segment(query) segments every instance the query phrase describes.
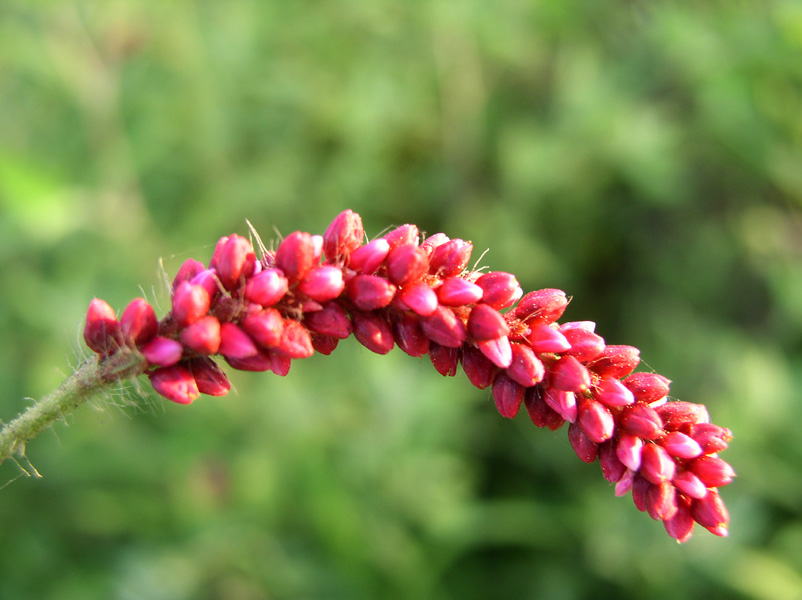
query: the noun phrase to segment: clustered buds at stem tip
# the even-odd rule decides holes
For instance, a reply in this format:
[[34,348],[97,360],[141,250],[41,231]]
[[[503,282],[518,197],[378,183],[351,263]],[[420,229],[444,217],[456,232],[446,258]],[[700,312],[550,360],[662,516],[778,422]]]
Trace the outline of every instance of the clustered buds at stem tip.
[[348,209],[336,217],[322,236],[299,231],[288,234],[275,250],[258,257],[250,241],[236,233],[218,240],[208,266],[191,258],[183,263],[172,284],[172,309],[160,322],[147,300],[135,298],[119,317],[104,300],[90,301],[83,337],[102,363],[122,351],[143,360],[139,372],[147,374],[156,392],[176,403],[189,404],[201,395],[224,396],[232,385],[213,357],[222,357],[232,368],[287,375],[293,360],[331,353],[351,333],[367,350],[384,355],[396,346],[413,357],[428,355],[435,369],[444,376],[455,376],[460,362],[470,384],[489,391],[501,416],[514,418],[523,403],[533,424],[555,430],[569,422],[568,439],[580,460],[590,463],[599,461],[604,478],[614,485],[617,497],[630,492],[638,509],[663,522],[667,533],[681,543],[689,539],[696,522],[716,535],[726,536],[729,516],[717,489],[732,482],[736,472],[716,454],[727,447],[733,433],[711,422],[704,405],[668,400],[670,380],[653,372],[634,372],[641,359],[637,347],[607,344],[589,320],[557,324],[570,301],[562,290],[545,289],[525,294],[511,273],[469,271],[473,243],[437,233],[422,240],[417,226],[407,223],[366,244],[361,217]]

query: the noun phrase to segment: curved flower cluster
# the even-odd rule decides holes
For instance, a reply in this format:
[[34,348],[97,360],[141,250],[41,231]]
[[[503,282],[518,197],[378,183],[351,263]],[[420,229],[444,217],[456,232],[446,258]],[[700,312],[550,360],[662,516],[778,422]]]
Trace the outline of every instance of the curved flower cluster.
[[555,430],[568,421],[568,438],[580,459],[589,463],[598,459],[604,476],[621,496],[631,490],[637,508],[663,523],[670,536],[682,542],[688,539],[696,522],[720,537],[727,535],[728,513],[716,489],[731,482],[735,471],[716,454],[727,447],[732,432],[710,423],[705,406],[668,400],[669,380],[652,372],[632,373],[640,361],[637,348],[606,344],[589,321],[557,323],[569,302],[564,292],[549,288],[524,295],[514,275],[503,272],[480,272],[467,269],[473,244],[438,233],[422,240],[417,226],[406,224],[365,245],[361,217],[347,209],[330,224],[323,236],[296,231],[285,237],[275,251],[256,251],[246,238],[236,235],[219,239],[208,267],[190,258],[182,265],[172,284],[172,311],[159,322],[152,307],[141,297],[131,302],[119,318],[103,300],[93,299],[87,314],[85,341],[104,360],[124,352],[141,357],[141,367],[158,393],[175,402],[188,404],[202,394],[221,396],[231,388],[226,375],[211,357],[219,355],[234,369],[288,374],[292,359],[309,358],[315,351],[329,355],[341,340],[353,334],[364,347],[383,355],[397,346],[413,357],[428,355],[438,373],[454,377],[460,364],[471,383],[481,389],[490,387],[499,414],[512,419],[523,403],[534,425]]

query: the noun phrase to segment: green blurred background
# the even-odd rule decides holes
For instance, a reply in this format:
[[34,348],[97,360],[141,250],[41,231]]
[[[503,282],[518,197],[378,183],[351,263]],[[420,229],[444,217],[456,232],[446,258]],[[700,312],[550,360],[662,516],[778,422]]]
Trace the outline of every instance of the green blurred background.
[[486,266],[515,273],[526,290],[558,286],[574,296],[566,318],[595,320],[606,341],[640,346],[646,367],[673,379],[672,396],[709,405],[714,421],[736,432],[726,457],[740,475],[723,493],[732,514],[731,537],[721,540],[700,529],[688,544],[677,545],[627,498],[616,498],[597,468],[577,460],[564,433],[535,429],[523,413],[511,423],[496,415],[490,395],[398,351],[377,357],[350,340],[333,355],[295,362],[289,377],[234,372],[235,393],[183,407],[153,397],[145,381],[83,408],[30,444],[29,457],[44,479],[26,479],[10,461],[0,468],[1,599],[461,599],[720,598],[788,600],[802,599],[802,165],[802,4],[795,0],[678,3],[547,0],[37,2],[5,0],[0,8],[0,418],[6,420],[57,385],[80,359],[82,319],[91,297],[100,296],[119,309],[140,293],[167,306],[159,259],[170,276],[188,256],[207,261],[219,236],[247,232],[247,218],[267,241],[297,229],[318,233],[345,207],[361,213],[369,236],[406,222],[473,241]]

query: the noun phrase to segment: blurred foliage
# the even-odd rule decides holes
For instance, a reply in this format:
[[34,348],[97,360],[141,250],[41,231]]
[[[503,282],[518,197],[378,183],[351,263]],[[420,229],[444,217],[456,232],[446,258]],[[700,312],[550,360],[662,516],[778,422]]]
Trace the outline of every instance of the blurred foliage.
[[28,457],[44,479],[24,479],[13,462],[0,469],[0,599],[251,599],[724,598],[794,600],[802,597],[802,394],[802,5],[797,0],[591,3],[572,0],[425,0],[92,2],[5,0],[0,9],[0,334],[0,415],[7,420],[57,384],[80,358],[80,319],[95,294],[121,309],[139,293],[165,304],[164,279],[188,256],[207,261],[218,236],[246,232],[248,218],[266,241],[300,228],[317,234],[345,207],[359,211],[371,236],[402,222],[472,240],[485,265],[516,273],[526,290],[558,286],[574,296],[567,318],[596,320],[607,342],[637,345],[650,368],[674,379],[673,396],[707,404],[715,420],[737,435],[726,455],[740,476],[724,493],[734,520],[727,541],[701,531],[680,547],[627,499],[616,499],[597,469],[577,461],[563,432],[536,431],[523,413],[512,423],[497,417],[488,393],[472,389],[461,373],[452,381],[399,351],[375,357],[350,340],[333,355],[297,362],[287,378],[236,372],[234,395],[180,408],[131,386],[78,412],[31,444]]

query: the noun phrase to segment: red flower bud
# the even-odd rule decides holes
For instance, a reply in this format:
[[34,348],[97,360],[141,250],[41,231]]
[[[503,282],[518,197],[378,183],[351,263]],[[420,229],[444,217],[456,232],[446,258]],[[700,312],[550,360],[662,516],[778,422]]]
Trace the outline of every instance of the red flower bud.
[[172,283],[172,290],[174,291],[181,282],[189,281],[199,273],[205,270],[203,263],[190,258],[183,263],[179,269]]
[[646,512],[647,508],[646,500],[647,498],[647,494],[652,485],[649,481],[640,475],[636,475],[633,480],[632,489],[632,493],[633,501],[640,512]]
[[277,353],[292,359],[297,359],[306,358],[312,356],[314,352],[309,331],[300,323],[292,319],[285,319],[280,342],[275,351]]
[[521,296],[523,292],[515,276],[509,273],[503,272],[491,272],[483,275],[478,278],[475,283],[484,290],[482,298],[482,302],[496,309],[502,309],[510,306],[516,302]]
[[689,466],[690,470],[708,487],[719,487],[729,484],[735,476],[735,472],[729,464],[723,460],[712,456],[700,456],[691,462]]
[[666,378],[660,375],[653,373],[634,373],[622,381],[633,393],[637,401],[649,404],[663,398],[668,394],[670,381]]
[[221,328],[218,319],[213,316],[207,316],[200,319],[194,323],[181,330],[180,335],[181,343],[188,348],[196,352],[209,355],[217,353],[220,347],[221,337]]
[[678,508],[676,491],[673,485],[666,480],[661,483],[650,487],[646,494],[646,505],[647,511],[652,518],[656,520],[669,520],[676,515]]
[[273,308],[268,308],[261,311],[255,312],[248,315],[242,320],[241,325],[244,330],[257,344],[266,349],[277,348],[281,342],[284,326],[284,320],[279,311]]
[[232,323],[222,323],[220,331],[220,346],[218,352],[224,356],[235,358],[246,358],[258,354],[258,349],[252,339],[238,326]]
[[391,249],[405,245],[418,245],[419,239],[419,231],[416,225],[410,224],[405,224],[395,229],[384,235],[382,239],[385,239]]
[[645,439],[655,439],[662,435],[663,429],[663,424],[659,416],[654,409],[647,404],[640,402],[639,402],[624,408],[620,414],[619,419],[619,423],[627,432]]
[[194,359],[186,363],[197,385],[199,392],[205,394],[213,396],[225,396],[230,389],[231,385],[226,375],[215,362],[208,358],[203,357]]
[[236,358],[224,356],[224,358],[229,365],[235,369],[252,372],[262,372],[272,370],[275,354],[265,350],[260,350],[256,355],[244,358]]
[[140,348],[143,355],[150,364],[163,367],[168,367],[177,363],[181,359],[183,352],[183,348],[180,343],[172,339],[160,336],[156,336]]
[[327,356],[331,354],[337,347],[339,339],[334,337],[317,334],[311,334],[311,340],[314,351],[315,351]]
[[309,330],[320,334],[341,339],[347,338],[353,330],[352,325],[344,309],[337,302],[329,302],[324,305],[322,310],[304,314],[304,318],[303,323]]
[[475,284],[461,277],[448,277],[436,291],[439,302],[444,305],[449,306],[460,306],[470,304],[474,304],[480,301],[484,292],[482,288]]
[[438,305],[438,300],[435,291],[425,283],[417,283],[405,287],[398,292],[398,298],[405,306],[420,316],[428,316],[434,313]]
[[627,406],[634,403],[634,396],[631,391],[617,380],[605,377],[598,382],[594,388],[593,395],[597,400],[608,406],[615,407]]
[[546,404],[559,414],[562,418],[570,423],[575,422],[577,417],[577,410],[576,397],[574,393],[560,390],[553,387],[545,387],[542,396]]
[[476,341],[493,340],[503,336],[507,336],[511,331],[505,319],[497,310],[486,304],[478,304],[472,309],[467,322],[467,328],[468,334]]
[[191,372],[184,365],[174,365],[172,366],[160,368],[148,374],[151,383],[155,391],[166,398],[174,402],[181,404],[189,404],[199,397],[200,393],[196,382]]
[[708,492],[707,487],[695,474],[690,471],[683,471],[676,474],[672,482],[678,490],[690,498],[699,499],[703,498]]
[[558,429],[566,422],[559,414],[546,404],[542,397],[542,389],[539,385],[525,389],[524,402],[528,413],[533,423],[538,427],[547,427],[553,431]]
[[675,430],[687,424],[705,423],[710,419],[706,408],[702,405],[679,401],[672,401],[655,408],[663,421],[665,428],[669,430]]
[[559,353],[564,352],[569,349],[571,345],[563,334],[555,328],[548,325],[536,324],[531,327],[529,332],[526,337],[535,352],[540,353]]
[[584,392],[590,388],[590,378],[588,370],[574,356],[563,356],[551,368],[550,382],[553,387],[560,390],[572,392]]
[[690,429],[690,435],[700,446],[705,454],[712,454],[722,451],[728,447],[728,443],[732,438],[732,433],[729,429],[708,423],[699,423],[693,425]]
[[187,282],[183,282],[178,285],[173,296],[172,305],[172,314],[175,321],[179,327],[184,327],[193,323],[203,317],[208,313],[210,306],[210,296],[208,292],[204,287]]
[[240,278],[246,278],[253,274],[256,262],[254,250],[250,242],[242,236],[234,234],[228,238],[224,244],[216,249],[213,259],[220,281],[226,289],[234,289],[240,282]]
[[642,460],[639,472],[641,475],[654,484],[659,484],[663,482],[672,480],[676,471],[676,463],[662,447],[653,443],[648,443],[644,445],[642,452]]
[[298,290],[313,300],[320,302],[325,302],[338,297],[345,287],[343,276],[342,269],[334,266],[325,265],[312,268],[298,286]]
[[441,345],[433,341],[430,345],[429,356],[430,360],[437,371],[444,376],[455,376],[460,354],[459,348],[449,347]]
[[439,305],[437,309],[432,315],[426,317],[422,317],[421,322],[422,328],[427,337],[438,344],[448,347],[459,348],[467,337],[467,332],[464,324],[455,314],[451,309]]
[[673,517],[664,521],[664,525],[666,530],[669,535],[680,543],[686,542],[691,537],[694,525],[693,519],[691,515],[690,509],[685,503],[680,500],[677,504],[677,510]]
[[478,349],[469,345],[465,345],[462,350],[461,361],[468,380],[476,387],[480,389],[484,389],[490,386],[498,370],[498,368]]
[[620,345],[610,345],[605,347],[599,355],[590,362],[587,366],[590,370],[600,376],[615,379],[619,379],[629,374],[636,368],[640,361],[640,351],[632,346]]
[[567,329],[563,328],[562,333],[571,345],[564,353],[574,356],[581,362],[587,362],[599,356],[605,348],[605,344],[604,339],[591,331],[578,327]]
[[[431,257],[435,249],[449,241],[451,239],[443,233],[438,233],[428,237],[421,243],[420,247]],[[431,267],[430,272],[431,274]]]
[[628,469],[618,457],[616,451],[616,446],[614,440],[609,440],[599,445],[599,460],[603,475],[606,480],[611,483],[617,483]]
[[519,343],[511,343],[512,361],[507,370],[507,375],[516,382],[525,387],[533,386],[543,380],[545,373],[545,368],[535,353],[529,346]]
[[152,306],[143,298],[137,298],[130,302],[124,311],[120,319],[121,332],[126,344],[140,346],[150,340],[156,335],[158,328],[158,324],[155,312]]
[[504,372],[497,374],[492,385],[492,394],[494,398],[497,409],[502,416],[508,418],[512,418],[517,414],[524,396],[525,388],[509,378]]
[[616,454],[623,464],[633,471],[638,471],[641,464],[642,451],[644,443],[641,437],[625,433],[622,433],[619,437],[616,447]]
[[563,290],[551,289],[544,289],[537,291],[531,292],[522,297],[520,301],[513,311],[513,315],[520,320],[528,323],[530,327],[539,324],[547,325],[556,321],[564,312],[569,302]]
[[382,277],[371,275],[359,275],[351,278],[347,285],[347,291],[348,295],[357,307],[363,311],[371,311],[388,306],[392,300],[397,288],[391,283]]
[[378,238],[357,249],[350,255],[349,262],[349,268],[361,274],[373,274],[379,267],[383,263],[389,252],[391,247],[387,240],[382,238]]
[[363,244],[364,232],[361,217],[356,213],[349,209],[339,214],[332,222],[326,230],[323,236],[323,251],[327,260],[332,263],[340,263]]
[[589,438],[586,434],[576,423],[572,423],[569,427],[568,432],[568,438],[570,443],[578,457],[584,462],[591,463],[595,461],[598,453],[598,445]]
[[702,454],[702,450],[698,443],[690,437],[680,432],[673,431],[667,434],[659,440],[660,445],[664,447],[670,456],[687,459],[698,457]]
[[580,397],[577,407],[578,411],[577,416],[577,423],[590,440],[597,443],[601,443],[611,438],[614,432],[615,426],[613,417],[609,410],[602,404],[590,398]]
[[87,313],[84,331],[84,338],[87,346],[97,353],[102,354],[110,353],[122,346],[123,342],[120,324],[117,320],[116,314],[110,305],[101,299],[95,298],[90,303]]
[[412,245],[403,245],[395,248],[390,251],[386,260],[388,276],[393,283],[401,286],[417,282],[428,272],[428,257],[425,252],[416,246]]
[[271,268],[261,272],[249,279],[246,285],[244,295],[247,300],[264,307],[269,307],[274,305],[284,297],[288,290],[288,281],[280,270]]
[[284,238],[276,251],[276,263],[292,286],[304,278],[314,265],[314,243],[311,235],[305,232],[295,231]]
[[729,515],[727,509],[716,490],[711,489],[703,498],[694,500],[691,505],[691,514],[695,521],[716,535],[726,536],[726,530],[729,520]]
[[396,343],[402,351],[413,357],[419,357],[428,353],[430,346],[430,341],[425,335],[420,325],[419,319],[416,315],[409,313],[402,313],[393,323],[393,328],[394,338]]
[[505,335],[496,339],[477,342],[477,346],[480,351],[498,367],[505,369],[511,365],[512,361],[512,351],[510,341]]
[[194,285],[199,285],[205,289],[209,294],[210,298],[214,298],[216,294],[220,291],[220,283],[216,269],[204,269],[190,279],[190,283]]
[[[444,279],[448,277],[459,275],[467,265],[473,248],[472,243],[464,241],[460,239],[453,239],[435,247],[432,253],[429,268],[429,273],[440,277]],[[429,240],[426,240],[422,246],[426,246]]]
[[392,350],[395,344],[391,328],[378,314],[370,312],[354,312],[353,317],[354,337],[364,346],[375,353],[382,354],[387,354]]

